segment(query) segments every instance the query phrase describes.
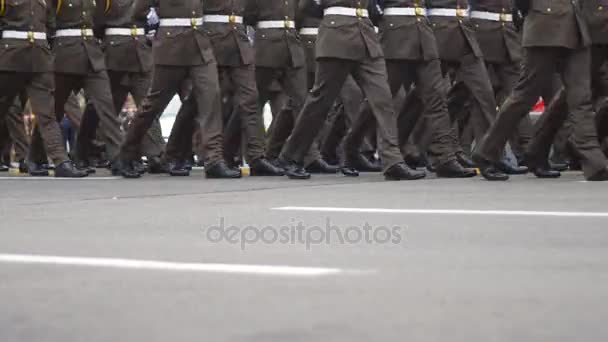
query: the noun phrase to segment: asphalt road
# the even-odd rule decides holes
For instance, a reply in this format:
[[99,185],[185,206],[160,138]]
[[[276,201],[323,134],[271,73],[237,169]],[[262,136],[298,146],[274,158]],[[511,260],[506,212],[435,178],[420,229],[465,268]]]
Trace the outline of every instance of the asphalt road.
[[356,180],[326,175],[302,182],[279,179],[206,180],[199,171],[187,179],[150,175],[138,181],[95,177],[84,180],[34,180],[27,178],[0,178],[0,342],[239,341],[448,341],[452,342],[499,341],[608,341],[608,183],[586,183],[578,173],[566,173],[562,179],[543,181],[521,175],[505,183],[489,183],[481,179],[459,180],[430,179],[416,182],[384,182],[380,175],[366,174]]

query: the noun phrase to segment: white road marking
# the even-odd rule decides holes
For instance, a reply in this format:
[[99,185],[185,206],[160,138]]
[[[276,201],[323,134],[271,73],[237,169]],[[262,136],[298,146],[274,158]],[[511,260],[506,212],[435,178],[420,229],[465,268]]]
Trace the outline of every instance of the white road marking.
[[57,178],[52,176],[44,177],[22,176],[16,176],[12,177],[0,177],[0,180],[19,180],[23,181],[34,180],[57,181],[84,181],[91,180],[89,181],[100,180],[115,180],[123,178],[121,177],[94,177],[72,178]]
[[434,214],[457,215],[492,215],[515,216],[542,216],[565,217],[608,217],[608,212],[567,212],[545,211],[533,211],[489,210],[463,210],[441,209],[395,209],[373,208],[349,208],[327,207],[282,207],[272,208],[272,210],[291,211],[326,212],[359,213],[373,213],[396,214]]
[[221,273],[278,276],[307,277],[314,277],[341,274],[343,270],[336,268],[303,267],[285,266],[259,265],[227,264],[203,263],[187,263],[144,260],[107,258],[72,257],[58,256],[36,255],[8,254],[0,254],[0,263],[33,264],[55,265],[110,268],[148,270],[194,272]]

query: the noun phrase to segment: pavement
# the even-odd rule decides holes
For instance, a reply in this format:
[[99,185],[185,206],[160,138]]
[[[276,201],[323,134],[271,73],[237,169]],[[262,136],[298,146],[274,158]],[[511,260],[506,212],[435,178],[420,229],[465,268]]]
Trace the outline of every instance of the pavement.
[[146,176],[139,180],[116,179],[104,173],[82,180],[37,179],[0,175],[0,257],[0,342],[211,341],[446,341],[455,342],[494,341],[608,341],[608,183],[583,182],[581,173],[566,173],[560,180],[538,180],[531,176],[517,176],[505,183],[490,183],[479,178],[464,180],[429,179],[415,182],[385,182],[379,174],[364,174],[357,180],[332,175],[316,176],[310,181],[249,177],[233,181],[205,179],[200,170],[189,177]]

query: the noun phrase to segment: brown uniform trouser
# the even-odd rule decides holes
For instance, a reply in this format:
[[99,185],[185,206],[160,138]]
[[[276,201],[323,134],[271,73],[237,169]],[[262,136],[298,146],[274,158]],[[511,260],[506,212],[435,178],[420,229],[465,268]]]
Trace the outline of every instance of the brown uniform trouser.
[[[122,159],[135,160],[141,155],[139,149],[142,140],[154,121],[160,117],[171,100],[180,90],[184,80],[189,79],[192,83],[192,91],[189,97],[182,103],[182,107],[176,118],[171,135],[175,135],[192,140],[192,128],[196,121],[202,129],[201,144],[205,152],[204,159],[207,166],[223,159],[222,132],[223,128],[221,113],[216,111],[219,107],[220,95],[217,64],[213,63],[191,66],[178,66],[156,65],[150,91],[144,100],[141,108],[135,116],[128,130],[121,152]],[[183,132],[189,130],[189,135]],[[175,146],[184,146],[182,143]],[[169,146],[166,153],[169,154]]]
[[589,178],[606,167],[606,159],[599,147],[591,98],[591,84],[590,75],[591,65],[590,50],[586,48],[574,49],[551,47],[533,47],[524,49],[524,63],[521,77],[511,96],[505,101],[496,120],[488,132],[487,136],[477,148],[478,152],[487,159],[494,161],[498,160],[508,138],[514,131],[522,118],[527,115],[540,96],[544,87],[551,82],[555,72],[560,72],[565,88],[564,94],[549,106],[560,107],[559,101],[565,101],[568,110],[546,110],[539,122],[539,128],[528,149],[531,164],[542,163],[548,159],[550,148],[556,133],[566,120],[572,123],[569,141],[581,160],[585,177]]
[[27,101],[27,95],[23,91],[20,95],[16,96],[6,113],[4,121],[0,125],[3,126],[3,132],[0,136],[0,149],[5,145],[9,150],[13,147],[15,154],[15,161],[26,160],[30,143],[25,127],[25,123],[23,114],[23,110]]
[[[375,154],[376,148],[376,123],[368,103],[364,98],[362,91],[352,77],[348,76],[335,103],[329,118],[327,128],[328,132],[321,144],[323,157],[327,160],[345,160],[342,149],[339,148],[341,143],[344,143],[343,147],[352,151],[359,151],[367,156]],[[370,115],[371,120],[358,119],[363,115]]]
[[[0,120],[4,120],[4,117],[15,98],[24,89],[30,101],[32,110],[36,115],[36,123],[40,136],[41,142],[43,143],[47,153],[55,165],[59,165],[69,159],[64,148],[60,128],[57,122],[54,112],[54,105],[55,99],[53,98],[54,82],[53,73],[20,73],[0,72],[0,93],[4,96],[0,102]],[[35,161],[46,162],[46,160],[37,160]]]
[[[149,89],[152,76],[152,72],[144,73],[140,73],[116,71],[108,71],[113,102],[116,117],[120,112],[130,92],[138,108],[140,107]],[[96,113],[94,103],[90,100],[87,104],[79,132],[78,140],[77,155],[79,159],[86,160],[90,150],[92,139],[96,136],[95,132],[99,123],[99,117]],[[144,155],[149,157],[162,155],[165,145],[159,121],[155,120],[152,126],[148,131],[143,140],[141,148]],[[101,136],[107,138],[108,132],[101,130]]]
[[327,114],[337,98],[348,75],[351,74],[360,87],[368,101],[376,118],[381,143],[380,150],[385,170],[403,161],[399,149],[397,131],[397,121],[386,76],[386,66],[383,58],[372,59],[368,58],[362,61],[354,61],[335,58],[322,58],[317,60],[317,71],[315,83],[296,122],[294,129],[283,149],[282,154],[285,158],[302,164],[318,133],[326,121]]
[[[458,82],[451,88],[448,98],[448,104],[452,117],[455,121],[452,131],[452,135],[459,134],[459,138],[462,145],[469,152],[474,138],[482,137],[487,132],[477,132],[478,126],[473,125],[473,120],[469,114],[469,110],[474,100],[470,91],[464,82]],[[487,63],[487,67],[496,98],[496,102],[499,104],[505,100],[516,84],[520,75],[520,68],[517,64],[511,63]],[[522,159],[527,145],[532,138],[533,130],[532,120],[527,114],[522,120],[517,129],[510,138],[511,147],[518,160]]]
[[[453,74],[453,78],[457,81],[455,85],[465,87],[471,95],[470,108],[470,118],[477,140],[481,140],[484,134],[490,126],[495,117],[496,109],[496,101],[493,89],[485,63],[481,58],[476,57],[472,52],[464,55],[459,60],[442,60],[442,67],[444,78],[448,73]],[[418,96],[408,96],[401,112],[399,116],[410,117],[416,117],[416,114],[411,112],[420,112],[422,109],[422,101],[420,98],[420,91],[416,90],[414,94]],[[458,110],[448,101],[448,109],[452,121],[455,121]],[[458,141],[458,133],[452,125],[451,138],[452,141]],[[442,84],[450,89],[448,95],[454,90],[447,81]],[[425,120],[425,128],[431,127],[432,122]]]
[[[263,106],[271,99],[272,93],[270,87],[273,80],[277,80],[288,99],[286,106],[274,117],[276,124],[270,132],[267,144],[267,154],[268,158],[273,159],[277,157],[284,146],[286,141],[293,129],[293,123],[295,123],[305,101],[308,89],[307,84],[307,75],[306,68],[302,67],[296,68],[284,68],[278,69],[262,67],[256,67],[256,81],[259,93],[258,104],[258,110],[263,112]],[[307,164],[321,158],[321,156],[317,145],[313,143],[310,147],[303,163]]]
[[[241,144],[241,138],[243,134],[246,142],[247,160],[250,161],[264,157],[265,147],[263,111],[258,110],[258,94],[257,90],[255,66],[251,65],[237,66],[233,67],[227,66],[219,66],[220,78],[229,78],[229,82],[232,92],[230,99],[232,108],[224,130],[224,142],[225,150],[238,151]],[[230,152],[232,156],[236,152]]]
[[421,111],[402,112],[398,119],[398,123],[400,146],[404,146],[408,140],[419,119],[423,114],[429,125],[431,140],[427,149],[431,163],[436,165],[445,163],[455,158],[455,153],[458,140],[454,140],[450,135],[451,123],[447,105],[447,85],[441,71],[441,65],[439,60],[423,61],[407,61],[387,60],[387,67],[391,89],[394,97],[403,86],[407,91],[414,82],[418,89],[423,108]]
[[[96,111],[83,114],[80,125],[90,119],[86,117],[92,114],[97,114],[101,128],[105,132],[104,136],[104,140],[109,159],[112,160],[118,155],[119,149],[122,139],[122,135],[120,129],[120,123],[117,117],[110,89],[110,84],[108,75],[106,71],[92,72],[86,75],[59,73],[55,73],[55,82],[56,86],[55,97],[55,112],[57,121],[60,121],[63,117],[65,109],[69,99],[73,94],[77,94],[80,90],[84,90],[86,97],[93,105]],[[39,150],[38,135],[34,134],[32,141],[32,154],[36,155],[40,154]],[[89,137],[79,134],[79,139],[93,140],[95,135]]]
[[602,144],[605,153],[608,153],[608,45],[592,45],[592,58],[591,66],[592,84],[592,94],[596,108],[597,114],[596,121],[599,139]]

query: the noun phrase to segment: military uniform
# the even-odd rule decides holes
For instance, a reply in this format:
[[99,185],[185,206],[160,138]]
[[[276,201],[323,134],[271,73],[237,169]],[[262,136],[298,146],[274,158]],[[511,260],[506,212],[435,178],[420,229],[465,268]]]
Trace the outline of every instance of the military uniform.
[[590,180],[601,180],[608,179],[608,171],[606,167],[606,158],[600,149],[594,124],[594,115],[591,98],[590,61],[590,53],[591,37],[578,0],[531,0],[528,8],[522,8],[523,12],[527,12],[523,28],[523,36],[524,58],[522,75],[512,94],[506,101],[483,142],[476,149],[477,159],[483,162],[486,175],[488,179],[506,179],[505,175],[496,174],[493,169],[493,164],[499,157],[508,137],[514,130],[522,117],[526,115],[535,103],[545,85],[550,82],[555,72],[559,72],[567,90],[565,97],[568,109],[563,115],[558,111],[547,111],[541,119],[543,124],[530,145],[528,162],[538,176],[554,177],[556,175],[548,171],[547,159],[554,132],[559,129],[570,112],[568,120],[572,122],[572,133],[569,139],[572,147],[580,158],[585,177]]
[[[120,112],[130,92],[136,104],[139,108],[151,84],[153,64],[152,47],[145,34],[145,28],[150,7],[149,1],[131,0],[100,0],[104,5],[103,14],[98,17],[98,30],[105,32],[103,43],[113,101],[116,115]],[[154,125],[147,133],[142,144],[142,153],[148,157],[158,156],[162,154],[164,149],[164,144],[159,122],[155,121]],[[98,122],[98,118],[92,101],[87,104],[86,110],[80,132],[81,137],[93,137]],[[78,154],[80,160],[86,158],[89,141],[78,140]]]
[[248,37],[244,19],[247,4],[252,2],[247,0],[206,0],[204,4],[205,15],[203,19],[205,29],[211,39],[219,69],[220,79],[227,78],[226,84],[230,87],[233,94],[230,98],[232,105],[231,116],[235,116],[234,124],[227,125],[224,131],[225,142],[240,142],[239,138],[244,131],[247,145],[247,158],[249,162],[263,158],[265,153],[264,130],[262,113],[258,111],[258,94],[256,85],[255,62],[255,51]]
[[0,42],[0,92],[3,96],[0,102],[0,120],[5,120],[4,116],[16,97],[20,92],[25,91],[31,102],[31,106],[37,117],[37,126],[42,140],[49,156],[55,165],[60,166],[71,174],[61,174],[65,176],[83,176],[74,172],[62,143],[61,133],[53,111],[54,98],[53,57],[47,39],[47,30],[54,11],[51,5],[43,1],[33,0],[0,0],[0,27],[2,31]]
[[[375,2],[348,0],[324,0],[319,7],[313,0],[304,3],[303,10],[316,11],[323,10],[323,20],[320,25],[316,45],[317,70],[315,84],[308,97],[291,135],[282,152],[281,158],[291,164],[287,174],[292,178],[307,178],[300,168],[306,153],[311,146],[324,123],[328,112],[336,99],[348,75],[352,75],[368,100],[377,121],[381,142],[380,151],[384,165],[385,176],[390,179],[419,178],[425,175],[409,172],[405,167],[398,146],[396,118],[386,77],[386,67],[382,50],[372,23],[369,17],[370,10],[375,10]],[[393,176],[393,171],[397,171],[403,176]]]
[[[432,141],[428,148],[429,155],[436,166],[448,163],[455,158],[455,142],[450,139],[450,129],[451,125],[448,111],[445,79],[443,78],[436,40],[429,21],[426,16],[426,9],[423,1],[411,0],[386,0],[385,4],[384,15],[379,25],[380,29],[380,40],[384,50],[387,66],[389,84],[394,97],[403,87],[407,92],[414,82],[419,90],[424,107],[424,114],[427,120],[431,123]],[[412,117],[400,117],[398,121],[401,146],[407,142],[421,112],[411,112]]]
[[427,5],[429,18],[435,35],[440,56],[444,69],[444,73],[451,69],[454,70],[454,79],[463,82],[473,98],[471,105],[471,114],[476,136],[480,139],[492,122],[496,113],[496,101],[488,73],[484,63],[482,52],[473,27],[469,19],[468,4],[466,0],[428,0]]
[[[120,130],[120,122],[116,116],[111,94],[109,80],[105,64],[104,56],[100,42],[94,35],[95,18],[102,5],[94,0],[70,0],[66,1],[55,0],[51,2],[56,11],[55,32],[52,47],[55,54],[55,112],[58,121],[63,118],[65,105],[71,95],[77,93],[82,89],[95,107],[101,125],[106,132],[105,137],[106,148],[111,159],[117,156],[122,138]],[[40,155],[38,139],[36,133],[32,139],[32,146],[33,154]],[[95,138],[81,135],[78,140],[87,140]]]
[[26,132],[25,122],[24,121],[23,110],[27,101],[27,94],[23,91],[20,95],[16,96],[12,104],[9,108],[6,113],[4,125],[8,134],[7,138],[9,145],[13,147],[14,151],[14,160],[20,162],[24,161],[27,157],[29,148],[29,138]]
[[[475,30],[477,40],[481,49],[496,95],[497,103],[502,103],[510,93],[519,79],[521,59],[521,36],[514,23],[512,12],[513,0],[478,0],[471,2],[470,11],[471,22]],[[519,160],[523,160],[525,148],[532,137],[533,130],[531,118],[527,115],[521,122],[517,130],[510,140],[512,148]],[[465,96],[471,97],[467,91]],[[459,94],[450,94],[456,96]]]
[[[195,119],[203,130],[201,143],[205,152],[206,176],[215,176],[214,170],[225,171],[225,164],[223,160],[222,139],[223,130],[221,113],[216,111],[220,106],[220,95],[217,65],[210,40],[203,27],[203,2],[199,0],[177,0],[169,2],[156,0],[152,3],[158,7],[157,12],[160,18],[160,25],[154,45],[154,62],[155,66],[152,86],[139,111],[135,116],[129,128],[121,152],[122,159],[128,163],[139,157],[138,146],[155,119],[159,117],[180,88],[186,78],[192,81],[192,90],[189,101],[194,101],[197,110],[186,111],[177,117],[175,125],[179,127],[192,126]],[[130,168],[123,175],[127,177],[137,177]],[[180,134],[174,129],[172,134]],[[187,137],[191,140],[191,134]],[[240,172],[234,176],[240,176]]]
[[[307,71],[306,58],[301,40],[296,29],[296,17],[298,13],[298,0],[252,0],[252,5],[246,16],[247,23],[255,27],[255,33],[254,44],[255,48],[256,80],[259,93],[259,110],[267,103],[271,95],[269,88],[275,79],[289,98],[287,106],[278,115],[290,115],[295,120],[306,98],[307,90]],[[272,159],[276,158],[284,144],[284,139],[290,133],[284,131],[289,128],[289,119],[276,118],[277,122],[281,123],[280,128],[275,126],[268,139],[267,157]],[[321,155],[313,145],[310,150],[308,161],[319,159]]]

